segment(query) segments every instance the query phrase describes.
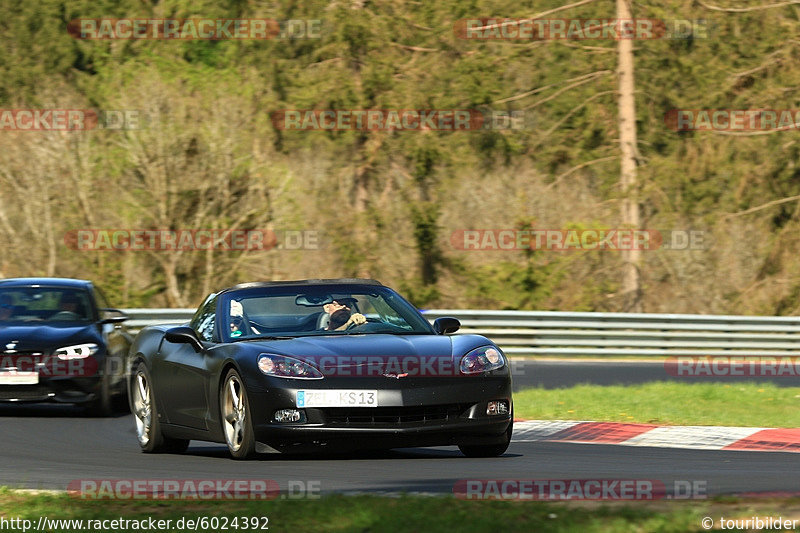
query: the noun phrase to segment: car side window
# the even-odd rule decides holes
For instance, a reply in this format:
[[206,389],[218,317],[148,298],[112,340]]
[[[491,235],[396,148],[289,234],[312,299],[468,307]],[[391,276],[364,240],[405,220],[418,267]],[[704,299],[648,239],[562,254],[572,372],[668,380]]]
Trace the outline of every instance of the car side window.
[[213,340],[214,330],[216,322],[216,294],[208,298],[195,315],[190,323],[190,325],[196,332],[201,339],[210,342]]

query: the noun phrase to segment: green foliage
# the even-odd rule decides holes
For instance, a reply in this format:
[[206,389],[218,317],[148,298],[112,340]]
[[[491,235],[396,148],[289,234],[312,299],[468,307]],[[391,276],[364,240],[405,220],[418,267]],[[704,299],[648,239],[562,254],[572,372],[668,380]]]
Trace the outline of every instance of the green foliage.
[[[144,109],[152,119],[146,132],[91,132],[86,162],[72,168],[70,147],[53,148],[51,170],[27,170],[44,181],[53,167],[86,183],[64,181],[52,224],[56,233],[90,224],[77,218],[76,190],[85,189],[88,208],[98,213],[91,222],[102,227],[197,223],[191,216],[217,188],[187,184],[200,175],[226,193],[202,221],[209,224],[274,223],[326,231],[328,241],[319,254],[306,254],[298,267],[289,253],[204,258],[189,253],[179,258],[176,273],[183,293],[232,279],[326,275],[370,275],[405,285],[416,301],[437,305],[476,305],[509,308],[615,309],[620,258],[612,254],[535,251],[461,253],[447,245],[452,232],[467,228],[520,227],[515,221],[535,219],[553,229],[574,223],[605,228],[620,224],[615,41],[473,41],[457,38],[453,26],[459,19],[492,15],[522,18],[563,5],[555,0],[529,2],[444,0],[437,2],[286,1],[270,4],[241,1],[0,1],[0,106]],[[727,249],[710,247],[692,255],[647,254],[642,264],[647,310],[791,313],[798,311],[797,284],[783,281],[800,274],[791,238],[800,222],[795,204],[784,204],[748,215],[741,224],[757,228],[750,241],[714,239],[731,233],[725,215],[800,193],[796,132],[743,136],[671,131],[663,118],[670,109],[798,108],[798,18],[796,5],[750,13],[722,13],[678,0],[633,3],[636,17],[709,20],[710,36],[636,42],[636,68],[640,198],[647,227],[708,230],[708,242],[725,241]],[[69,20],[99,17],[321,19],[321,38],[212,41],[115,41],[74,39],[65,30]],[[471,132],[282,131],[272,126],[269,113],[284,109],[477,109],[525,113],[525,128]],[[147,257],[85,257],[59,249],[55,274],[91,276],[109,288],[136,271],[141,279],[118,290],[123,305],[165,304],[164,262]],[[34,255],[47,256],[46,244],[31,221],[12,213],[0,241],[34,243]],[[558,13],[557,17],[613,18],[614,3],[604,0]],[[166,169],[172,190],[166,212],[153,196],[158,168]],[[27,275],[26,254],[20,250],[0,263],[2,275]],[[30,141],[8,135],[8,155],[14,152],[19,173]],[[12,204],[30,193],[3,185],[0,198]],[[720,276],[730,280],[729,287],[714,287]]]
[[480,500],[461,500],[452,495],[439,496],[403,494],[398,497],[362,495],[326,495],[318,499],[277,498],[273,500],[241,501],[181,501],[94,500],[76,498],[70,495],[16,490],[0,487],[0,511],[4,515],[36,523],[42,516],[68,520],[105,520],[110,522],[121,517],[146,523],[149,519],[171,521],[166,531],[180,531],[178,520],[184,526],[191,519],[199,532],[217,531],[205,526],[245,517],[268,517],[270,530],[337,533],[376,532],[447,532],[455,529],[468,533],[494,532],[498,530],[556,532],[577,531],[611,533],[632,531],[671,533],[698,530],[703,516],[779,516],[797,504],[797,498],[743,499],[732,497],[712,499],[657,502],[637,501],[627,505],[595,505],[580,501],[551,502]]

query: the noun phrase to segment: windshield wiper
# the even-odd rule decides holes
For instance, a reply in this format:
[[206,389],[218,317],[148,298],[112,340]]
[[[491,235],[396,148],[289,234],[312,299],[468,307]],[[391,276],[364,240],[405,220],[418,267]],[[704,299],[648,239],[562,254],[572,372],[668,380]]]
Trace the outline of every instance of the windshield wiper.
[[246,337],[237,338],[236,340],[242,340],[246,341],[255,340],[285,340],[294,339],[297,337],[291,336],[250,336]]
[[388,331],[383,331],[377,330],[379,331],[366,331],[362,333],[367,334],[380,334],[403,335],[430,335],[433,334],[428,332],[412,331],[399,331],[395,330],[391,331],[387,330]]

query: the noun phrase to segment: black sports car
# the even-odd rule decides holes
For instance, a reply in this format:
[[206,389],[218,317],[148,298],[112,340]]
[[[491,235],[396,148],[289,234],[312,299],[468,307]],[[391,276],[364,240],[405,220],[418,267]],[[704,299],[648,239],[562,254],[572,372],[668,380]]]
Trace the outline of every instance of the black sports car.
[[457,445],[466,456],[495,456],[503,454],[510,443],[513,416],[510,368],[502,351],[487,338],[477,335],[449,335],[461,326],[455,318],[438,318],[432,327],[419,311],[392,290],[370,279],[245,283],[208,296],[187,327],[153,326],[143,329],[132,344],[129,396],[141,447],[145,452],[184,451],[190,439],[226,443],[234,458],[247,458],[256,453]]
[[119,310],[110,308],[100,290],[89,281],[55,278],[21,278],[0,280],[0,402],[33,402],[52,401],[85,405],[96,415],[111,415],[113,396],[126,394],[125,364],[132,338],[121,325],[128,317]]

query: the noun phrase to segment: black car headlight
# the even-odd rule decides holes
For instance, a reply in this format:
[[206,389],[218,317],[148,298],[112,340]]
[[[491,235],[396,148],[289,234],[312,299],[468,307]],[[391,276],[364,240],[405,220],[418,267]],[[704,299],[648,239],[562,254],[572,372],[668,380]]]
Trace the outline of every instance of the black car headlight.
[[324,376],[318,369],[307,363],[300,360],[284,356],[272,354],[260,354],[258,360],[258,368],[263,374],[272,376],[288,378],[303,379],[322,379]]
[[53,353],[61,360],[65,360],[84,359],[95,354],[99,351],[99,346],[94,343],[84,343],[86,344],[81,344],[63,347],[56,349]]
[[464,374],[477,374],[499,369],[505,365],[505,360],[499,349],[493,346],[485,346],[473,350],[468,353],[461,359],[460,366],[460,371]]

